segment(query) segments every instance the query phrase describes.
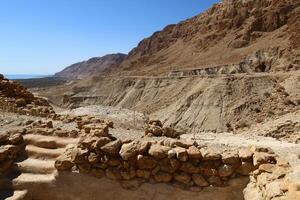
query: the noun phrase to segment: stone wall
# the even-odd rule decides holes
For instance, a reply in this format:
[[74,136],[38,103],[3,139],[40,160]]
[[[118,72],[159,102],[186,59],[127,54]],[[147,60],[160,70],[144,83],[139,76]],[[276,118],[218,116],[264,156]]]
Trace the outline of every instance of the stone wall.
[[42,98],[36,97],[23,86],[18,83],[4,78],[4,76],[0,74],[0,110],[8,112],[12,112],[24,115],[29,115],[45,117],[49,116],[54,117],[55,113],[52,108],[46,100]]
[[0,133],[0,190],[5,189],[4,187],[8,186],[7,185],[5,177],[11,170],[13,168],[14,162],[18,156],[19,155],[23,153],[25,148],[25,145],[23,141],[22,133],[19,131],[10,131],[12,132]]
[[265,164],[276,167],[279,162],[279,158],[270,149],[250,148],[232,150],[228,150],[221,152],[208,147],[202,146],[193,141],[188,141],[168,138],[161,140],[146,137],[142,140],[122,140],[113,137],[108,133],[109,125],[105,122],[86,131],[86,128],[82,127],[85,133],[81,138],[77,145],[68,147],[63,155],[56,160],[55,165],[58,171],[69,171],[92,175],[98,178],[106,177],[113,180],[122,182],[134,181],[140,184],[147,182],[154,183],[168,183],[185,189],[196,190],[211,186],[226,186],[229,180],[238,178],[242,176],[248,176]]
[[276,200],[281,200],[300,199],[300,193],[299,186],[300,182],[299,177],[299,171],[297,180],[292,180],[288,176],[293,176],[293,172],[287,162],[277,157],[277,161],[276,165],[270,164],[264,164],[260,165],[257,169],[250,174],[250,182],[244,190],[244,196],[245,200],[269,199]]

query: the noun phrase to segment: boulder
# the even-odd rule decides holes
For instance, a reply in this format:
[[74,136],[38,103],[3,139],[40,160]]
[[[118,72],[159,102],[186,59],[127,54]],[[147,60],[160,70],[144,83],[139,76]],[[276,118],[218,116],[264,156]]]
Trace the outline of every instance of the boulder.
[[275,164],[276,162],[274,155],[268,154],[270,153],[262,152],[255,152],[253,156],[253,162],[254,166],[258,167],[259,165],[263,164],[272,163],[270,164]]
[[87,149],[83,149],[76,147],[72,149],[71,154],[71,161],[76,164],[80,164],[88,162],[87,161],[86,157],[88,156],[88,151]]
[[151,145],[151,142],[147,141],[140,141],[138,146],[138,150],[139,154],[143,154],[147,153]]
[[195,184],[201,187],[205,187],[209,186],[209,184],[202,175],[198,174],[193,174],[192,176],[192,180],[193,180]]
[[190,183],[191,179],[191,175],[190,175],[187,173],[181,172],[183,173],[175,174],[174,175],[174,180],[178,181],[180,183],[184,183],[182,184],[188,185]]
[[2,74],[0,74],[0,81],[4,80],[4,75]]
[[217,176],[218,174],[218,169],[207,166],[206,167],[200,166],[198,170],[199,170],[200,173],[206,176]]
[[232,166],[227,164],[223,164],[225,165],[220,166],[218,170],[219,174],[219,176],[223,177],[227,177],[233,174],[234,172],[234,170]]
[[190,147],[195,145],[195,141],[191,140],[185,140],[181,139],[179,140],[175,140],[175,145],[178,147],[186,148],[186,149]]
[[278,157],[276,157],[276,165],[282,167],[289,167],[290,165],[288,161],[282,158]]
[[187,150],[188,157],[191,159],[201,159],[202,157],[202,155],[200,151],[197,147],[193,146],[190,146]]
[[168,156],[168,151],[172,149],[171,148],[166,146],[164,146],[157,144],[152,144],[148,152],[149,154],[150,155],[157,159],[162,159]]
[[124,160],[128,160],[132,159],[136,157],[138,153],[138,147],[139,143],[137,141],[133,141],[127,144],[123,144],[119,153],[122,159]]
[[180,170],[188,173],[199,173],[200,170],[201,169],[195,166],[191,163],[189,162],[185,162],[184,164],[183,162],[180,168]]
[[178,153],[173,149],[172,149],[168,151],[168,158],[177,158],[176,154]]
[[107,162],[108,165],[113,167],[117,167],[121,165],[121,161],[113,158],[111,160],[110,158]]
[[79,146],[86,149],[91,149],[95,150],[96,148],[96,143],[98,139],[97,137],[92,137],[89,136],[85,137],[81,137],[79,142]]
[[140,178],[147,179],[149,179],[151,175],[151,172],[146,170],[142,170],[138,169],[136,172],[136,176]]
[[97,154],[95,153],[90,153],[88,157],[88,159],[89,163],[94,164],[99,162],[99,158]]
[[172,175],[166,172],[159,171],[159,172],[154,175],[154,179],[158,182],[165,183],[170,182],[172,179]]
[[173,150],[175,150],[177,159],[183,162],[186,162],[188,159],[188,154],[185,148],[179,147],[177,147]]
[[229,151],[225,152],[222,155],[222,161],[223,163],[228,164],[232,166],[237,167],[239,166],[241,162],[237,153]]
[[147,152],[151,144],[150,142],[145,142],[133,141],[127,144],[123,144],[119,153],[123,160],[129,160],[135,158],[139,153],[143,154],[143,153]]
[[200,149],[201,153],[203,157],[203,160],[211,160],[216,161],[214,160],[219,160],[221,159],[221,155],[218,153],[217,153],[210,149]]
[[178,132],[174,129],[170,127],[165,127],[161,130],[163,131],[163,135],[170,138],[177,138],[179,137],[179,133],[176,133]]
[[263,164],[261,165],[260,165],[258,169],[261,173],[265,172],[269,173],[273,173],[274,169],[275,171],[276,165],[272,164]]
[[91,135],[101,138],[99,137],[109,137],[109,128],[107,124],[102,124],[95,126],[97,125],[93,125],[89,124],[91,125],[84,125],[84,127],[87,127],[91,129],[90,134],[91,132]]
[[180,162],[176,159],[165,158],[159,161],[159,166],[161,170],[169,173],[173,173],[178,170],[180,166]]
[[176,144],[177,140],[175,139],[167,138],[163,140],[163,145],[166,146],[173,148],[177,147],[176,146]]
[[96,144],[97,148],[100,148],[105,145],[112,141],[110,138],[106,137],[101,137],[97,139]]
[[120,148],[121,150],[122,143],[119,139],[114,141],[113,141],[109,143],[108,143],[100,148],[102,151],[110,155],[115,155],[119,154]]
[[245,149],[240,149],[238,153],[239,157],[242,161],[251,161],[253,156],[253,152],[249,149],[247,148]]
[[[282,182],[280,180],[276,180],[272,182],[271,182],[267,184],[266,183],[265,189],[266,187],[266,196],[270,199],[275,199],[276,197],[283,196],[284,192],[281,190],[281,186]],[[298,197],[300,197],[299,195]]]
[[137,158],[137,165],[139,169],[148,169],[150,170],[155,168],[157,164],[157,162],[154,158],[147,156],[139,155]]
[[158,126],[162,128],[163,126],[162,122],[159,120],[150,120],[148,124],[151,125]]
[[151,134],[157,137],[159,137],[163,135],[163,131],[161,127],[159,126],[157,126],[151,125],[147,127],[145,131],[145,135],[147,135]]
[[71,169],[74,165],[74,164],[71,159],[71,156],[66,154],[63,154],[61,155],[56,159],[55,164],[55,168],[59,171],[67,171]]
[[211,176],[207,179],[209,183],[209,184],[215,186],[221,186],[222,184],[222,183],[221,179],[217,176]]

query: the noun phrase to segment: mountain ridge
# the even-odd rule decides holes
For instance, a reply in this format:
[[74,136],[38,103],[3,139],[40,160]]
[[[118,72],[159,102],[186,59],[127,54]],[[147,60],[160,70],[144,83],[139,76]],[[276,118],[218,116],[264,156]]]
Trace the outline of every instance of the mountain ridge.
[[65,72],[69,77],[84,77],[97,74],[109,74],[118,76],[131,75],[166,75],[175,70],[196,69],[210,68],[217,66],[228,66],[243,63],[247,63],[251,68],[255,69],[262,65],[267,65],[268,70],[272,72],[296,70],[300,68],[300,2],[296,0],[223,0],[200,14],[175,24],[171,24],[159,31],[154,32],[151,36],[141,40],[136,47],[131,50],[127,55],[106,66],[94,67],[94,70],[90,70],[94,64],[89,62],[77,63],[68,67],[63,71],[56,74],[56,76],[64,76]]
[[72,78],[80,78],[87,77],[89,76],[98,74],[105,71],[109,70],[114,67],[116,67],[124,60],[127,55],[125,54],[119,53],[115,53],[117,54],[108,54],[104,56],[100,57],[94,57],[87,60],[72,64],[54,75],[55,77]]
[[227,64],[236,64],[241,62],[248,56],[262,50],[266,52],[272,51],[277,48],[285,54],[281,57],[286,57],[289,61],[281,61],[275,64],[273,69],[280,65],[286,65],[295,64],[299,58],[299,30],[300,24],[299,19],[300,13],[299,2],[295,0],[265,0],[261,1],[255,0],[246,1],[238,0],[224,0],[219,3],[213,5],[210,9],[191,18],[178,23],[166,26],[163,30],[155,32],[152,36],[144,39],[134,48],[129,52],[128,56],[121,64],[120,69],[133,73],[144,74],[160,74],[165,73],[173,69],[198,68]]

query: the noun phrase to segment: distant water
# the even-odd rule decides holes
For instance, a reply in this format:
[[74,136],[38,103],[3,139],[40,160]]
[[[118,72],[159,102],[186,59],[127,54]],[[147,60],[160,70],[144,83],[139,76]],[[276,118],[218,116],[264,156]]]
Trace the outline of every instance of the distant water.
[[29,79],[40,78],[49,77],[49,75],[38,75],[22,74],[16,74],[14,75],[4,75],[6,78],[15,80],[18,79]]

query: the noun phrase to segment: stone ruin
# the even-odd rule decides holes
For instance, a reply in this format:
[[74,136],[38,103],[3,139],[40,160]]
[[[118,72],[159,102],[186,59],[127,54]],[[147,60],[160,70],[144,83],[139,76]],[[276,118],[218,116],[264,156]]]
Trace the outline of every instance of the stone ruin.
[[21,131],[14,131],[12,132],[0,133],[0,189],[2,185],[7,183],[3,183],[2,178],[4,177],[11,171],[18,156],[22,155],[24,153],[25,145]]
[[23,86],[17,82],[6,79],[4,77],[1,73],[0,75],[0,110],[12,112],[17,113],[23,115],[29,115],[45,117],[49,116],[54,118],[55,113],[52,108],[49,104],[48,101],[42,98],[36,97]]
[[[254,147],[234,149],[228,149],[222,152],[198,143],[196,141],[179,139],[179,133],[170,127],[166,127],[158,120],[150,120],[145,129],[145,136],[140,139],[119,139],[109,134],[109,129],[115,125],[111,122],[87,116],[80,116],[74,117],[66,115],[57,115],[46,100],[35,97],[23,87],[15,82],[9,81],[0,76],[0,105],[10,112],[43,117],[37,121],[29,120],[24,122],[24,129],[0,133],[0,189],[5,183],[5,176],[13,170],[16,160],[25,154],[26,143],[23,138],[27,135],[42,135],[69,138],[80,138],[79,142],[66,146],[64,153],[57,157],[54,166],[58,172],[58,178],[63,172],[75,177],[77,173],[89,177],[89,176],[99,179],[106,179],[118,182],[126,190],[137,190],[144,184],[167,184],[185,191],[200,192],[206,188],[226,188],[232,180],[237,180],[243,177],[249,177],[250,181],[244,191],[245,200],[268,199],[297,199],[299,192],[298,184],[292,182],[289,178],[292,166],[274,153],[271,149]],[[71,123],[77,123],[77,130],[63,130],[54,126],[56,122]]]
[[[188,141],[168,138],[161,140],[153,140],[147,137],[142,140],[121,140],[110,135],[108,127],[112,127],[112,123],[102,122],[96,125],[87,121],[79,121],[78,124],[83,133],[79,142],[75,145],[70,145],[60,157],[55,161],[55,167],[59,172],[66,171],[73,173],[78,173],[92,176],[100,179],[107,178],[119,182],[126,189],[135,190],[145,183],[167,183],[184,190],[195,191],[200,191],[204,188],[213,186],[218,187],[226,187],[229,181],[235,179],[242,177],[250,177],[250,182],[244,192],[247,199],[267,199],[283,197],[289,195],[289,186],[286,181],[285,176],[289,173],[290,165],[276,155],[271,149],[251,147],[219,152],[198,144],[194,141]],[[260,191],[256,192],[264,196],[259,197],[253,196],[253,188]]]
[[174,129],[175,128],[169,127],[163,127],[163,125],[161,121],[159,120],[150,120],[146,126],[145,129],[145,136],[152,137],[159,137],[163,136],[171,138],[179,138],[181,133]]

